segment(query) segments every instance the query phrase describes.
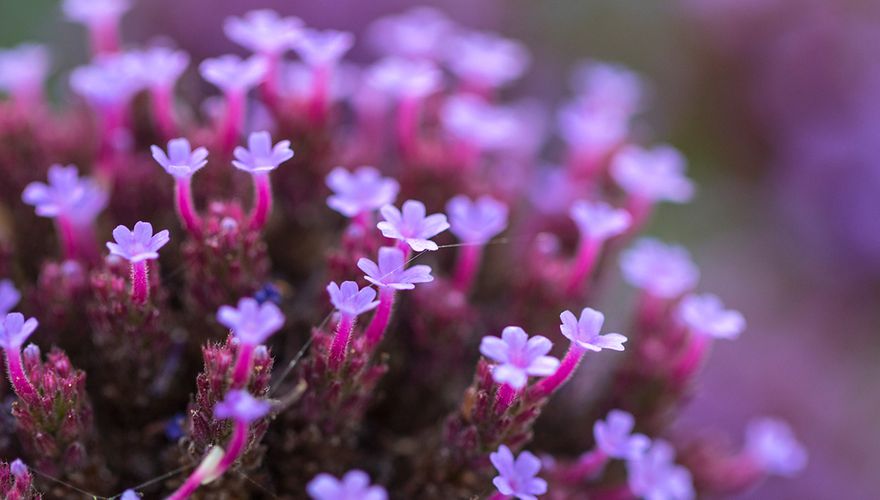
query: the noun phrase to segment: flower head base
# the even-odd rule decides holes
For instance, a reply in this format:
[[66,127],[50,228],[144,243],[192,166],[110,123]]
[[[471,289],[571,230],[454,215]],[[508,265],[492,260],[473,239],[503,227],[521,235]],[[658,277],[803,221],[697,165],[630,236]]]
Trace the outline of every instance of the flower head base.
[[783,476],[793,476],[802,470],[806,465],[808,457],[806,450],[798,441],[788,424],[777,418],[764,417],[752,421],[746,431],[746,452],[757,462],[760,467],[768,473]]
[[136,60],[124,54],[117,54],[99,58],[91,64],[77,68],[70,74],[70,84],[73,90],[92,104],[99,107],[124,106],[138,92],[144,88],[143,70]]
[[189,178],[197,171],[204,167],[207,163],[208,152],[206,148],[200,147],[193,151],[189,141],[185,138],[177,138],[169,141],[167,146],[168,152],[167,154],[159,147],[155,145],[151,146],[152,155],[156,162],[165,169],[165,171],[177,179],[185,179]]
[[417,58],[437,59],[444,41],[454,28],[453,22],[442,12],[432,7],[421,6],[412,8],[400,14],[384,17],[376,21],[370,26],[368,36],[372,44],[384,55],[390,55]]
[[366,258],[359,259],[357,265],[366,274],[365,279],[379,287],[386,287],[398,290],[407,290],[415,288],[415,283],[424,283],[433,281],[430,267],[426,265],[417,265],[407,268],[403,251],[395,247],[381,247],[378,252],[378,264]]
[[131,6],[130,0],[64,0],[62,7],[65,15],[69,20],[89,25],[99,24],[105,22],[115,21],[121,17]]
[[463,242],[474,244],[485,244],[507,228],[508,218],[508,209],[507,205],[489,196],[482,196],[473,202],[465,196],[460,195],[453,198],[447,203],[446,210],[449,216],[450,231]]
[[348,217],[354,217],[360,214],[371,212],[394,202],[400,189],[399,183],[394,179],[381,176],[378,170],[370,166],[364,166],[357,169],[352,173],[341,167],[336,167],[327,175],[326,184],[335,193],[327,198],[327,205],[334,210]]
[[352,47],[354,43],[354,37],[352,33],[334,30],[323,30],[306,29],[298,39],[294,42],[293,47],[307,65],[314,67],[332,65],[337,63]]
[[671,146],[663,145],[649,150],[633,146],[629,146],[621,150],[612,161],[611,174],[614,179],[627,193],[652,201],[668,201],[682,204],[692,198],[694,190],[693,184],[684,174],[686,162],[681,153]]
[[344,281],[341,286],[332,281],[326,288],[333,306],[344,314],[352,316],[357,316],[373,309],[380,303],[374,300],[376,296],[375,290],[369,287],[360,289],[355,281]]
[[376,225],[385,237],[403,241],[414,251],[435,251],[439,249],[438,245],[430,239],[449,228],[449,224],[444,214],[433,214],[426,217],[426,208],[423,203],[413,200],[409,200],[403,203],[402,211],[391,205],[384,205],[380,210],[384,220]]
[[529,65],[530,59],[528,51],[519,43],[512,40],[505,39],[489,33],[472,32],[459,35],[451,41],[447,55],[447,63],[452,71],[460,78],[468,82],[492,88],[501,87],[520,77]]
[[220,307],[217,314],[217,320],[232,331],[238,340],[244,344],[253,345],[263,344],[268,338],[283,326],[285,317],[278,307],[272,302],[265,302],[261,304],[253,298],[242,298],[238,303],[237,308],[225,305]]
[[267,54],[279,54],[292,47],[293,43],[302,36],[303,21],[296,17],[280,17],[278,13],[269,9],[260,9],[248,12],[242,17],[228,17],[224,24],[224,32],[229,39],[256,53]]
[[690,500],[696,497],[690,472],[685,467],[674,464],[674,450],[670,444],[665,441],[657,439],[643,456],[627,462],[628,482],[632,493],[638,497],[642,497],[648,500]]
[[135,224],[133,231],[122,225],[117,226],[113,231],[115,242],[110,242],[106,244],[111,254],[121,257],[132,263],[158,259],[158,250],[169,242],[169,230],[160,231],[154,235],[152,225],[147,222],[140,221]]
[[21,298],[21,294],[16,288],[11,280],[7,279],[0,280],[0,315],[4,315],[10,312],[19,302]]
[[199,67],[200,73],[204,79],[226,92],[246,92],[261,82],[267,73],[268,65],[265,59],[259,56],[253,56],[245,60],[235,55],[225,55],[217,58],[207,59],[202,62]]
[[319,474],[308,483],[306,490],[309,496],[314,500],[386,500],[388,496],[386,491],[380,485],[371,486],[369,477],[365,472],[358,470],[350,470],[340,480],[326,473]]
[[21,313],[13,312],[6,315],[2,323],[0,323],[0,347],[7,350],[16,350],[21,348],[21,347],[38,326],[38,321],[34,318],[25,319]]
[[80,178],[77,168],[73,165],[67,166],[54,165],[49,168],[48,175],[48,184],[40,182],[32,182],[25,189],[22,196],[24,202],[35,207],[37,215],[50,218],[61,217],[67,217],[74,221],[83,223],[92,221],[107,203],[107,194],[95,181],[86,177]]
[[409,60],[400,58],[390,57],[381,60],[368,69],[365,81],[373,88],[399,98],[419,98],[427,96],[440,88],[442,81],[442,75],[436,65],[426,60]]
[[165,47],[153,47],[148,49],[128,52],[124,55],[134,66],[144,84],[151,88],[168,88],[173,87],[190,63],[190,57],[186,52]]
[[251,133],[248,139],[248,148],[236,147],[234,151],[235,158],[232,162],[235,167],[252,174],[268,172],[277,168],[281,163],[285,162],[294,156],[294,152],[290,147],[290,141],[284,140],[273,146],[269,132],[263,131]]
[[690,330],[697,334],[710,336],[715,338],[734,339],[738,337],[745,328],[746,323],[742,314],[737,311],[724,309],[724,305],[718,297],[712,294],[697,295],[693,294],[685,297],[677,308],[679,318]]
[[0,51],[0,91],[12,94],[19,92],[31,92],[35,89],[41,88],[49,69],[50,58],[47,50],[44,46],[35,44],[22,44],[16,47]]
[[522,389],[526,385],[528,376],[548,376],[553,374],[559,366],[559,360],[551,356],[546,355],[552,348],[551,340],[539,335],[530,338],[522,328],[510,326],[503,329],[501,338],[490,336],[483,337],[480,347],[481,354],[498,363],[492,370],[493,379],[498,383],[509,385],[515,389]]
[[630,213],[623,209],[617,209],[603,202],[591,202],[584,200],[578,200],[572,206],[569,213],[576,224],[583,238],[590,241],[601,242],[625,232],[630,227],[632,220]]
[[625,279],[632,285],[644,290],[653,295],[662,298],[674,298],[691,289],[695,286],[699,278],[699,270],[692,261],[687,250],[681,246],[665,244],[657,240],[649,238],[641,238],[635,245],[624,252],[621,258],[621,266]]
[[632,433],[635,422],[634,418],[630,413],[615,409],[609,412],[605,420],[599,420],[594,424],[593,432],[597,448],[609,457],[628,460],[635,460],[641,457],[651,444],[649,438],[645,435]]
[[609,349],[623,352],[627,337],[617,333],[611,333],[600,336],[600,331],[604,321],[604,315],[600,312],[590,308],[583,308],[579,319],[570,311],[564,311],[560,316],[561,320],[560,331],[564,336],[582,348],[597,352],[603,349]]
[[533,454],[527,451],[521,452],[517,458],[506,445],[501,445],[496,452],[490,453],[490,461],[499,473],[492,482],[501,494],[515,497],[520,500],[536,500],[538,496],[547,492],[547,482],[536,476],[541,468],[541,460]]
[[260,419],[266,415],[271,408],[271,404],[264,400],[259,400],[253,397],[245,390],[230,390],[225,396],[223,401],[216,405],[214,413],[216,418],[221,419],[232,419],[237,422],[250,423]]

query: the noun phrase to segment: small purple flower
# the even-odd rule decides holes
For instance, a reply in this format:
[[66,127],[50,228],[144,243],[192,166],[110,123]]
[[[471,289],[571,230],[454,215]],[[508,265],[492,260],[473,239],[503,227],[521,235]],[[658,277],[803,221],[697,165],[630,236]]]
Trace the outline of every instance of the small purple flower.
[[252,345],[259,345],[264,343],[271,335],[280,330],[285,321],[285,317],[278,307],[272,302],[265,302],[261,304],[253,298],[241,298],[238,303],[236,308],[226,305],[220,307],[217,314],[218,322],[230,329],[241,343]]
[[89,25],[104,23],[119,19],[131,6],[131,0],[64,0],[62,7],[64,14],[69,20]]
[[38,321],[34,318],[25,319],[21,313],[14,312],[6,314],[2,323],[0,323],[0,347],[9,350],[19,349],[29,337],[34,332],[38,325]]
[[490,33],[471,32],[460,34],[452,39],[448,46],[446,54],[446,62],[452,72],[465,81],[494,88],[500,87],[520,77],[529,65],[530,59],[529,53],[523,45],[518,42],[506,39]]
[[512,496],[520,500],[536,500],[538,496],[547,492],[547,482],[537,476],[542,466],[541,460],[533,454],[527,451],[522,452],[516,458],[509,448],[502,444],[496,452],[490,453],[490,461],[499,473],[493,480],[493,484],[502,495]]
[[252,174],[271,171],[294,156],[294,152],[290,147],[290,141],[283,140],[273,146],[271,136],[268,131],[252,132],[248,139],[248,148],[236,147],[234,151],[235,158],[232,162],[235,167]]
[[617,116],[609,113],[592,111],[587,108],[584,103],[578,100],[563,106],[557,113],[558,128],[561,136],[570,147],[598,155],[605,154],[625,140],[629,132],[628,123]]
[[28,473],[28,468],[21,459],[15,459],[10,465],[10,471],[13,476],[20,479],[26,477]]
[[624,277],[630,284],[661,298],[674,298],[691,289],[695,286],[699,278],[699,270],[692,261],[689,253],[685,248],[675,245],[668,245],[651,238],[642,238],[634,245],[623,252],[620,262]]
[[661,145],[648,150],[635,146],[627,146],[616,154],[611,165],[611,176],[627,193],[653,201],[669,201],[681,204],[688,201],[693,197],[694,187],[692,183],[685,175],[686,161],[679,151],[669,145]]
[[271,408],[271,404],[267,401],[254,398],[245,390],[231,390],[226,393],[223,401],[219,402],[215,407],[214,412],[215,417],[219,419],[232,419],[238,422],[249,423],[253,422],[265,416]]
[[417,58],[438,59],[443,44],[454,28],[453,22],[442,12],[432,7],[421,6],[412,8],[400,14],[383,17],[372,23],[369,28],[368,37],[372,45],[377,48],[380,53],[387,55]]
[[357,265],[366,275],[364,279],[380,287],[387,287],[397,290],[407,290],[415,288],[415,283],[424,283],[433,281],[430,265],[417,265],[407,268],[403,251],[395,247],[381,247],[378,252],[378,264],[366,258],[359,259]]
[[220,57],[204,60],[199,67],[200,73],[204,79],[226,92],[245,92],[260,83],[267,73],[268,65],[265,59],[259,56],[253,56],[245,60],[235,55],[225,55]]
[[769,417],[764,417],[753,420],[748,426],[746,432],[746,452],[757,462],[760,467],[768,473],[783,476],[794,476],[806,466],[808,457],[807,451],[797,439],[788,424],[780,419]]
[[280,54],[292,47],[293,43],[301,37],[303,26],[302,20],[296,17],[280,17],[277,12],[269,9],[260,9],[248,12],[241,17],[230,17],[225,20],[224,27],[224,32],[229,39],[256,53],[267,54]]
[[371,212],[394,202],[400,189],[399,183],[394,179],[381,176],[378,170],[370,166],[363,166],[351,172],[341,167],[336,167],[327,175],[326,184],[335,193],[327,198],[327,205],[334,210],[348,217],[354,217],[363,213]]
[[0,281],[0,316],[7,314],[18,304],[22,296],[10,279],[4,279]]
[[449,228],[445,214],[433,214],[426,217],[426,208],[423,203],[413,200],[409,200],[403,203],[402,211],[391,205],[386,205],[381,208],[380,212],[385,220],[376,225],[385,237],[400,240],[409,245],[413,251],[436,251],[440,247],[430,239]]
[[450,231],[463,242],[473,244],[484,244],[505,230],[508,222],[508,208],[506,204],[487,195],[481,197],[474,201],[463,195],[459,195],[451,199],[446,206],[446,210],[449,216]]
[[301,59],[308,65],[313,67],[331,65],[337,63],[352,47],[354,43],[354,35],[348,32],[333,30],[325,30],[305,29],[301,37],[297,39],[293,45],[294,50],[299,54]]
[[126,489],[119,498],[119,500],[138,500],[141,498],[135,491],[131,489]]
[[190,63],[190,57],[186,52],[165,47],[153,47],[143,50],[131,51],[125,54],[130,63],[134,65],[143,83],[151,88],[162,88],[173,87]]
[[442,83],[442,74],[435,64],[426,60],[410,60],[393,57],[389,57],[381,60],[368,68],[364,80],[373,88],[399,98],[418,98],[426,96],[438,90]]
[[125,105],[134,95],[145,87],[142,70],[135,60],[124,54],[116,54],[100,57],[90,64],[76,68],[70,75],[70,84],[73,90],[94,105],[99,107],[120,106]]
[[92,221],[107,204],[107,194],[93,179],[86,177],[80,178],[76,167],[72,165],[66,166],[54,165],[49,168],[48,175],[48,184],[40,182],[32,182],[25,189],[22,196],[24,202],[35,207],[38,216],[53,218],[61,216],[68,217],[75,222],[83,223]]
[[169,230],[160,231],[154,235],[152,225],[148,222],[139,221],[135,225],[133,231],[122,225],[117,226],[113,231],[114,242],[105,243],[111,254],[121,257],[132,263],[158,259],[158,250],[169,242]]
[[565,337],[585,349],[597,352],[606,349],[624,351],[624,344],[627,340],[626,336],[616,333],[610,333],[600,336],[600,331],[605,319],[602,313],[588,307],[583,309],[579,319],[570,311],[566,310],[560,316],[561,321],[560,330]]
[[696,497],[690,472],[685,467],[674,464],[674,451],[671,445],[665,441],[657,439],[643,455],[627,462],[628,482],[630,489],[635,496],[650,500],[690,500]]
[[733,310],[726,310],[720,299],[712,294],[704,294],[700,295],[692,294],[683,298],[677,309],[679,319],[692,331],[700,335],[707,335],[715,338],[734,339],[738,337],[745,328],[746,324],[744,317],[740,312]]
[[340,480],[326,473],[319,474],[307,484],[306,491],[313,500],[387,500],[387,492],[379,485],[370,486],[370,477],[364,472],[359,470],[350,470]]
[[638,111],[644,94],[644,83],[639,75],[624,66],[595,61],[588,61],[576,67],[572,74],[572,87],[580,96],[580,101],[586,110],[597,113],[616,116],[623,120],[627,120]]
[[621,234],[631,226],[631,216],[626,210],[615,208],[604,202],[592,202],[584,200],[577,200],[572,206],[569,212],[570,216],[577,225],[583,238],[592,241],[600,242]]
[[641,457],[649,447],[651,443],[649,438],[642,434],[633,434],[635,422],[634,417],[629,413],[615,408],[609,412],[605,420],[596,421],[593,428],[593,432],[597,448],[609,457],[628,460],[635,460]]
[[43,45],[29,44],[20,44],[16,47],[0,51],[0,90],[12,94],[19,91],[26,92],[42,87],[49,69],[50,60],[48,51]]
[[[512,107],[493,105],[474,95],[464,94],[447,99],[441,111],[441,118],[445,129],[453,136],[462,141],[476,145],[483,151],[490,152],[520,148],[524,142],[522,133],[525,128],[530,136],[536,134],[533,122],[524,119],[527,109]],[[522,125],[529,121],[528,127]]]
[[507,384],[516,389],[521,389],[526,385],[528,376],[548,376],[553,374],[559,366],[559,360],[551,356],[546,355],[552,348],[551,340],[539,335],[529,338],[528,334],[520,327],[509,326],[503,329],[501,338],[490,336],[484,336],[481,341],[480,350],[481,354],[500,364],[493,367],[492,374],[495,381],[500,384]]
[[374,300],[376,296],[376,292],[373,288],[367,287],[360,289],[355,281],[344,281],[341,286],[333,282],[329,283],[326,289],[335,308],[341,312],[353,316],[357,316],[373,309],[380,303]]
[[205,147],[200,147],[193,151],[189,141],[185,138],[177,138],[169,141],[167,147],[168,151],[167,155],[161,148],[155,145],[151,146],[152,155],[156,162],[160,164],[169,174],[178,179],[185,179],[190,177],[207,164],[208,151]]

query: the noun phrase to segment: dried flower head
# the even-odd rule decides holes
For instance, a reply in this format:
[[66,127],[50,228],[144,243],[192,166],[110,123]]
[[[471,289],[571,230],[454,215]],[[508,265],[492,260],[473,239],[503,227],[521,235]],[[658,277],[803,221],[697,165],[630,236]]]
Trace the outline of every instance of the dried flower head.
[[683,247],[675,245],[667,245],[655,239],[647,238],[641,238],[632,247],[624,251],[621,257],[620,264],[625,278],[629,283],[658,297],[667,298],[674,298],[691,289],[695,286],[699,278],[699,270],[692,261],[689,252]]
[[271,408],[271,404],[267,401],[254,398],[245,390],[231,390],[226,393],[223,401],[217,403],[214,413],[215,417],[219,419],[232,419],[238,422],[251,423],[265,416]]
[[493,366],[492,375],[495,381],[500,384],[507,384],[516,389],[524,388],[529,376],[548,376],[553,374],[559,366],[559,359],[547,355],[552,347],[552,342],[545,337],[538,335],[531,337],[520,327],[509,326],[503,329],[501,338],[490,336],[484,336],[481,341],[479,353],[500,364]]
[[799,472],[806,466],[808,457],[806,449],[797,439],[788,424],[780,419],[769,417],[757,418],[749,423],[746,432],[746,451],[767,473],[783,476],[792,476]]
[[561,321],[560,330],[564,336],[581,347],[593,351],[598,352],[604,349],[623,351],[627,337],[617,333],[599,334],[604,321],[604,315],[600,312],[590,308],[583,308],[579,320],[571,311],[565,310],[560,316]]
[[38,326],[38,321],[34,318],[25,319],[21,313],[14,312],[6,314],[2,323],[0,323],[0,347],[9,350],[16,350],[21,347]]
[[627,193],[652,201],[669,201],[677,203],[687,202],[692,198],[694,190],[692,182],[685,176],[686,160],[678,150],[668,145],[661,145],[648,150],[635,146],[628,146],[620,150],[614,157],[611,167],[611,174],[614,179]]
[[235,158],[232,162],[235,167],[252,174],[271,171],[294,156],[294,152],[290,147],[290,141],[286,140],[281,141],[273,146],[271,136],[268,131],[252,132],[248,139],[248,148],[236,147],[234,151]]
[[378,263],[366,258],[359,259],[357,265],[366,274],[365,279],[379,287],[386,287],[398,290],[407,290],[415,288],[415,284],[430,282],[434,279],[432,275],[430,266],[424,265],[417,265],[407,268],[403,251],[395,247],[381,247],[378,252]]
[[327,205],[334,210],[348,217],[354,217],[360,214],[371,212],[394,202],[401,186],[394,178],[382,177],[378,170],[370,166],[362,166],[351,172],[341,167],[336,167],[327,175],[326,184],[335,193],[327,198]]
[[628,460],[635,460],[641,457],[651,444],[650,439],[642,434],[633,433],[635,422],[633,415],[622,410],[614,409],[609,412],[605,420],[596,421],[593,428],[593,433],[597,448],[609,457]]
[[244,60],[234,55],[226,55],[204,60],[199,67],[200,73],[204,79],[226,92],[245,92],[254,87],[262,81],[266,74],[268,67],[266,60],[259,56],[253,56]]
[[224,32],[229,39],[256,53],[273,54],[279,54],[291,48],[296,41],[302,36],[303,24],[302,20],[296,17],[281,17],[276,11],[268,9],[251,10],[241,17],[228,17],[224,24]]
[[345,281],[341,285],[331,282],[326,289],[330,297],[331,303],[341,312],[353,316],[357,316],[373,309],[380,303],[374,300],[376,296],[376,292],[373,288],[367,287],[360,289],[355,281]]
[[569,212],[570,216],[577,225],[583,238],[592,241],[603,241],[623,233],[631,226],[632,218],[627,210],[615,208],[606,203],[598,201],[592,202],[584,200],[577,200],[572,206]]
[[341,480],[325,473],[319,474],[308,483],[306,490],[309,496],[314,500],[384,500],[388,498],[386,491],[380,486],[370,484],[370,478],[365,472],[358,470],[352,470],[345,473]]
[[284,323],[285,317],[277,305],[269,301],[261,303],[252,298],[241,298],[238,303],[236,308],[226,305],[220,307],[217,314],[218,322],[230,329],[238,340],[244,344],[255,345],[263,344],[271,335],[280,330]]
[[493,479],[493,483],[501,494],[515,497],[520,500],[536,500],[538,495],[542,495],[547,492],[547,482],[537,476],[541,469],[541,460],[529,451],[523,451],[516,458],[508,447],[502,444],[497,451],[490,453],[489,457],[491,462],[498,472],[498,476]]
[[385,237],[402,241],[415,251],[436,251],[440,247],[430,239],[449,228],[449,224],[444,214],[433,214],[426,217],[426,207],[421,201],[409,200],[402,205],[402,211],[391,205],[385,205],[379,210],[385,220],[378,223],[377,227]]
[[464,195],[460,195],[451,199],[446,206],[446,210],[449,217],[450,231],[463,242],[473,244],[484,244],[505,230],[508,222],[508,208],[506,204],[487,195],[482,196],[473,201]]
[[677,309],[679,319],[693,332],[697,334],[710,336],[715,338],[732,339],[737,338],[745,328],[746,323],[742,314],[738,311],[725,309],[723,304],[719,298],[712,294],[690,294],[683,298]]
[[156,162],[166,170],[166,172],[176,178],[186,179],[190,177],[197,171],[204,167],[207,163],[208,152],[206,148],[202,147],[192,150],[190,143],[186,138],[177,138],[169,141],[167,147],[167,154],[159,147],[155,145],[151,146],[152,155]]

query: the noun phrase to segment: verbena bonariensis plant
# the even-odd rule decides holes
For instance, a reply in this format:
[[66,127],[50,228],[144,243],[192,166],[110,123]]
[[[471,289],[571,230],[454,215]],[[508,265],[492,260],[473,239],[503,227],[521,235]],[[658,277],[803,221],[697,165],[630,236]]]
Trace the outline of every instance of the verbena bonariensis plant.
[[[629,136],[631,122],[641,109],[641,81],[619,66],[589,62],[574,72],[574,97],[558,114],[560,142],[546,149],[541,110],[526,102],[505,104],[499,96],[528,69],[528,51],[518,42],[458,27],[438,12],[424,7],[377,21],[369,35],[384,58],[361,68],[341,61],[354,42],[351,33],[306,28],[300,20],[262,9],[227,19],[227,36],[255,54],[245,60],[231,54],[200,62],[197,74],[222,92],[198,108],[176,98],[177,79],[195,80],[186,52],[159,46],[121,50],[117,27],[129,4],[124,0],[66,0],[63,12],[88,30],[94,59],[70,74],[71,97],[51,106],[42,91],[49,64],[46,48],[28,45],[0,52],[0,85],[9,97],[0,104],[3,230],[0,234],[0,344],[5,354],[14,429],[3,427],[2,454],[13,462],[0,464],[0,491],[5,499],[70,498],[78,494],[136,497],[375,499],[394,498],[681,498],[742,491],[771,474],[792,475],[804,466],[806,454],[785,423],[774,419],[756,420],[740,450],[668,432],[669,423],[689,393],[715,338],[734,339],[745,327],[744,319],[711,294],[695,294],[699,273],[685,249],[649,238],[635,239],[660,201],[686,202],[694,191],[681,154],[669,146],[640,147]],[[594,309],[617,265],[640,295],[634,312],[617,320],[627,334],[603,333],[604,314]],[[543,150],[564,160],[548,167],[537,156]],[[596,365],[600,378],[578,374],[582,364]]]

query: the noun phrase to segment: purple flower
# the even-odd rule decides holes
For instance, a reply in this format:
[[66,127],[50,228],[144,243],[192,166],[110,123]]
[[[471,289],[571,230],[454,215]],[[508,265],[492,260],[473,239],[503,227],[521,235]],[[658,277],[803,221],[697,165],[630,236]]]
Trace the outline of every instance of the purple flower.
[[70,74],[70,84],[73,90],[94,105],[101,107],[126,105],[134,94],[143,89],[145,84],[140,66],[135,60],[124,54],[117,54],[99,57],[91,64],[77,68]]
[[306,29],[293,45],[294,49],[305,63],[312,67],[329,65],[337,63],[352,47],[354,43],[354,37],[352,33],[334,30],[324,30]]
[[61,216],[71,218],[74,222],[83,223],[92,221],[107,204],[107,194],[96,182],[87,177],[80,178],[76,167],[72,165],[66,166],[54,165],[49,168],[48,175],[48,184],[40,182],[32,182],[25,189],[22,196],[24,202],[35,207],[37,215],[52,218]]
[[634,418],[630,413],[616,409],[609,412],[605,420],[596,421],[593,428],[593,432],[597,448],[609,457],[620,459],[635,460],[641,457],[651,444],[650,439],[642,434],[632,434],[635,422]]
[[12,281],[8,279],[0,280],[0,315],[5,315],[15,307],[19,302],[21,298],[21,294],[16,288]]
[[692,331],[700,335],[706,335],[717,338],[730,339],[737,338],[745,328],[746,323],[742,314],[734,310],[726,310],[718,297],[712,294],[696,295],[692,294],[683,298],[677,309],[679,319]]
[[226,305],[220,307],[217,314],[217,320],[223,325],[232,330],[237,339],[244,344],[253,345],[263,344],[268,338],[283,326],[285,317],[278,307],[272,302],[268,301],[261,304],[253,298],[241,298],[238,303],[236,308]]
[[115,241],[106,244],[111,254],[119,256],[133,263],[158,259],[158,250],[169,242],[169,230],[160,231],[154,235],[152,225],[148,222],[139,221],[135,225],[133,231],[122,225],[117,226],[112,233]]
[[433,281],[430,265],[417,265],[407,268],[403,251],[395,247],[381,247],[378,252],[378,264],[366,258],[359,259],[357,265],[366,275],[364,279],[380,287],[387,287],[399,290],[407,290],[415,288],[415,283],[424,283]]
[[138,500],[141,498],[135,491],[131,489],[126,489],[119,498],[119,500]]
[[587,240],[601,242],[623,233],[631,226],[631,216],[626,210],[615,208],[604,202],[592,202],[584,200],[577,200],[572,206],[569,212],[571,217],[577,225],[582,237]]
[[783,476],[793,476],[802,470],[806,465],[808,457],[807,452],[801,443],[797,439],[788,424],[779,419],[768,417],[764,417],[753,420],[748,426],[746,432],[746,452],[757,462],[760,467],[768,473]]
[[151,146],[152,155],[156,162],[160,164],[167,172],[176,178],[183,179],[189,178],[197,171],[207,164],[208,151],[205,147],[200,147],[193,151],[189,141],[185,138],[177,138],[169,141],[167,147],[168,151],[167,155],[161,148],[155,145]]
[[393,57],[389,57],[381,60],[368,68],[364,80],[373,88],[399,98],[417,98],[427,96],[440,88],[442,81],[442,75],[436,65],[426,60],[411,60]]
[[623,252],[620,263],[625,278],[630,284],[661,298],[674,298],[691,289],[695,286],[699,278],[699,271],[691,259],[689,252],[681,246],[665,244],[657,240],[649,238],[642,238],[634,245]]
[[454,29],[453,23],[440,11],[431,7],[420,6],[412,8],[400,14],[383,17],[372,23],[369,28],[368,37],[372,45],[381,53],[385,55],[419,58],[437,59],[439,55],[444,42]]
[[484,151],[504,151],[522,145],[523,130],[527,129],[529,135],[535,135],[535,130],[530,122],[527,128],[523,126],[525,114],[528,110],[489,104],[481,98],[468,94],[452,96],[445,102],[441,112],[441,119],[446,130],[452,135],[460,140],[477,145]]
[[400,189],[399,183],[391,178],[381,176],[378,170],[370,166],[358,167],[353,173],[341,167],[336,167],[327,175],[326,184],[335,193],[327,198],[327,206],[348,217],[354,217],[363,213],[371,212],[383,206],[394,202]]
[[248,148],[236,147],[234,151],[235,158],[232,162],[235,167],[252,174],[271,171],[294,156],[294,152],[290,147],[290,141],[283,140],[273,146],[270,134],[266,131],[250,133],[248,140]]
[[173,87],[190,63],[190,57],[186,52],[165,47],[153,47],[148,49],[128,52],[125,55],[138,73],[142,82],[150,88],[158,88]]
[[445,214],[433,214],[426,217],[426,208],[423,203],[413,200],[409,200],[403,203],[402,212],[392,205],[383,206],[380,211],[385,220],[376,225],[385,237],[400,240],[409,245],[413,251],[435,251],[439,248],[437,244],[429,239],[449,228]]
[[326,289],[335,308],[341,312],[353,316],[357,316],[373,309],[380,303],[374,300],[376,293],[373,288],[367,287],[360,289],[355,281],[344,281],[341,286],[333,282],[329,283]]
[[669,145],[661,145],[648,150],[635,146],[627,146],[615,155],[611,165],[611,176],[627,193],[653,201],[669,201],[679,203],[688,202],[693,195],[694,189],[693,184],[684,174],[686,163],[684,158],[679,151]]
[[502,444],[496,452],[490,453],[490,461],[499,473],[492,482],[501,494],[514,497],[520,500],[536,500],[538,496],[547,492],[547,482],[537,476],[542,466],[540,459],[528,451],[522,451],[516,459],[508,447]]
[[566,310],[560,316],[561,321],[560,330],[565,337],[585,349],[598,352],[604,349],[623,351],[627,337],[617,333],[599,334],[604,321],[604,314],[588,307],[583,309],[579,319],[570,311]]
[[598,155],[605,154],[626,139],[629,131],[627,122],[610,113],[592,111],[582,102],[578,100],[564,106],[557,112],[557,121],[560,134],[570,147]]
[[6,314],[5,318],[0,325],[0,347],[9,350],[19,349],[38,326],[38,321],[34,318],[30,318],[25,321],[24,316],[20,313],[14,312]]
[[64,14],[69,20],[89,25],[98,24],[115,20],[121,17],[131,6],[131,0],[64,0],[62,7]]
[[446,55],[446,62],[452,72],[465,81],[494,88],[503,86],[521,76],[529,65],[530,59],[529,53],[523,45],[515,41],[506,39],[490,33],[471,32],[459,34],[450,41]]
[[49,68],[50,60],[48,52],[45,46],[27,43],[16,47],[0,51],[0,90],[10,94],[20,91],[25,92],[42,87]]
[[451,199],[446,206],[446,210],[449,216],[450,231],[463,242],[474,244],[484,244],[505,230],[508,222],[508,210],[507,205],[487,195],[481,197],[474,201],[463,195],[459,195]]
[[674,451],[671,445],[665,441],[657,439],[643,456],[627,461],[628,481],[630,489],[635,496],[650,500],[689,500],[695,498],[695,494],[691,474],[686,468],[675,464],[674,459]]
[[245,390],[231,390],[226,393],[223,401],[219,402],[215,407],[214,412],[215,417],[219,419],[233,419],[238,422],[249,423],[253,422],[261,418],[267,414],[271,408],[271,404],[264,400],[257,399],[252,396]]
[[200,73],[204,79],[226,92],[244,92],[260,83],[266,74],[268,67],[266,60],[259,56],[253,56],[245,60],[235,55],[225,55],[217,58],[207,59],[202,62],[199,67]]
[[387,492],[380,486],[371,486],[369,477],[365,472],[358,470],[350,470],[340,480],[326,473],[319,474],[307,484],[306,491],[313,500],[387,500]]
[[529,338],[528,334],[520,327],[509,326],[503,329],[501,338],[490,336],[484,336],[481,341],[480,350],[481,354],[500,364],[493,367],[492,374],[495,381],[500,384],[507,384],[516,389],[521,389],[526,385],[528,376],[548,376],[553,374],[559,366],[559,360],[551,356],[546,355],[552,348],[551,340],[539,335]]
[[624,66],[595,61],[587,61],[576,67],[572,74],[572,87],[580,96],[579,100],[586,110],[605,115],[617,116],[624,121],[628,119],[639,110],[644,92],[644,83],[639,75]]
[[228,17],[224,24],[224,32],[229,39],[256,53],[269,54],[280,54],[292,47],[293,43],[301,37],[303,26],[302,20],[296,17],[280,17],[278,13],[269,9],[261,9],[248,12],[242,17]]
[[26,477],[28,473],[28,468],[21,459],[15,459],[10,465],[10,471],[13,476],[19,479]]

